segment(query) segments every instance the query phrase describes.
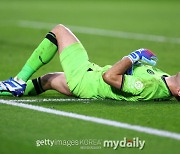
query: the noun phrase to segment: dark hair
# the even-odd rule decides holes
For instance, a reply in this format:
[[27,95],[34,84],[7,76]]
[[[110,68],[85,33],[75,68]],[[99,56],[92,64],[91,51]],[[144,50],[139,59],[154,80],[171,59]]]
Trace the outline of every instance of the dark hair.
[[179,102],[180,100],[180,96],[177,96],[176,98]]

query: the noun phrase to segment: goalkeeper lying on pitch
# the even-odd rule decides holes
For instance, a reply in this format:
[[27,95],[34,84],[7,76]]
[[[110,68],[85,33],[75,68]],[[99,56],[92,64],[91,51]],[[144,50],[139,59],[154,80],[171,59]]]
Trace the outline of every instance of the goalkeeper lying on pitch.
[[[122,59],[112,66],[109,65],[102,67],[90,62],[86,51],[80,42],[70,30],[61,24],[54,28],[47,34],[45,38],[35,50],[16,77],[0,82],[0,95],[8,95],[10,94],[15,96],[30,95],[37,95],[48,90],[55,90],[63,94],[70,96],[74,96],[82,98],[109,98],[119,100],[135,101],[159,99],[169,99],[173,96],[180,100],[180,72],[173,76],[171,76],[154,67],[156,64],[157,57],[148,49],[143,49],[136,50],[129,55],[122,58]],[[54,56],[57,51],[58,51],[60,59],[64,72],[49,73],[36,79],[30,80],[29,79],[40,67],[48,63]]]

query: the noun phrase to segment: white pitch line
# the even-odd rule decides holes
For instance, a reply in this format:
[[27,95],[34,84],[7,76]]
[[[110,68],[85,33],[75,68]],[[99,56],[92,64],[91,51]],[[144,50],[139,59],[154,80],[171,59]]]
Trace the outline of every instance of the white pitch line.
[[8,101],[13,102],[30,102],[28,103],[37,102],[71,102],[75,101],[86,102],[96,100],[98,99],[85,99],[73,98],[69,99],[71,98],[61,98],[59,99],[20,99],[14,100],[16,99],[9,100],[8,98]]
[[171,138],[173,139],[180,140],[180,134],[168,131],[161,130],[147,127],[145,127],[137,125],[133,125],[126,123],[124,123],[116,121],[99,118],[95,117],[78,114],[69,112],[59,111],[61,110],[56,110],[39,106],[32,105],[28,104],[19,103],[11,101],[4,100],[0,99],[0,103],[24,108],[38,111],[48,113],[57,115],[67,117],[78,119],[86,121],[88,121],[105,125],[109,125],[110,126],[122,128],[132,130],[139,132],[143,132],[144,133],[158,136]]
[[[163,36],[147,34],[136,33],[128,32],[119,31],[103,29],[95,28],[85,27],[79,26],[75,26],[67,25],[67,27],[68,27],[74,32],[85,34],[95,35],[100,36],[112,37],[117,38],[123,38],[128,39],[141,40],[150,41],[166,43],[173,43],[180,44],[180,38],[167,37]],[[22,20],[24,21],[20,21],[16,24],[18,24],[18,26],[26,28],[41,29],[49,29],[49,30],[58,24],[52,23],[41,22],[33,21],[26,21]]]

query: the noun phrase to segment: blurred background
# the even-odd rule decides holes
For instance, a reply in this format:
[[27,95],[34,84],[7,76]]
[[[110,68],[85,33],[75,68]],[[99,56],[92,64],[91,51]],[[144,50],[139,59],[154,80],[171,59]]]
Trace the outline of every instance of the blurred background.
[[[155,52],[159,58],[158,67],[166,71],[171,74],[173,74],[179,71],[180,35],[179,29],[180,25],[179,16],[180,18],[180,5],[179,1],[171,0],[172,1],[156,0],[146,1],[140,0],[136,1],[130,0],[93,0],[89,1],[83,0],[31,0],[32,1],[24,0],[1,0],[0,11],[0,55],[1,59],[0,64],[0,72],[1,70],[0,80],[15,75],[23,65],[32,52],[54,25],[61,23],[71,28],[72,26],[72,30],[82,42],[88,52],[91,61],[96,63],[102,66],[108,64],[113,64],[123,56],[128,54],[132,51],[141,47],[148,48]],[[42,68],[35,76],[54,71],[62,71],[57,55],[52,62],[45,67]],[[91,31],[95,29],[106,31],[103,37],[98,34],[90,34],[90,31],[86,32],[87,28],[92,28]],[[81,29],[82,27],[86,30],[82,32],[76,28]],[[116,34],[114,33],[125,32],[125,34]],[[113,36],[109,36],[112,32],[113,31]]]
[[[90,60],[102,66],[109,64],[113,64],[126,55],[139,48],[147,48],[153,51],[159,59],[157,67],[170,74],[174,74],[180,71],[180,0],[93,0],[89,1],[85,0],[0,0],[0,81],[16,75],[25,63],[27,59],[49,31],[57,24],[62,23],[71,29],[79,39],[87,50]],[[140,152],[149,153],[157,152],[160,153],[179,153],[179,141],[156,136],[151,136],[146,134],[127,131],[122,129],[107,127],[103,125],[89,124],[71,119],[40,114],[25,110],[24,113],[15,108],[6,107],[2,105],[0,122],[0,151],[11,151],[12,148],[13,153],[20,153],[25,149],[26,153],[33,153],[38,149],[34,144],[36,137],[63,137],[66,139],[73,137],[77,139],[85,137],[89,138],[118,139],[123,136],[134,136],[138,135],[147,141],[146,149]],[[179,121],[179,104],[174,101],[169,106],[169,102],[154,102],[144,105],[144,102],[134,104],[126,102],[104,102],[99,102],[84,104],[80,102],[62,102],[38,103],[43,106],[57,108],[61,110],[102,117],[109,119],[122,121],[176,132],[180,132]],[[52,61],[33,75],[34,78],[50,72],[63,71],[57,54]],[[48,146],[37,153],[56,152],[63,150],[56,148],[51,150]],[[117,153],[120,151],[108,150],[104,149],[104,153]],[[134,151],[129,149],[125,152],[139,153],[139,150]],[[74,148],[70,148],[69,153],[73,153]],[[14,138],[9,137],[10,132]],[[82,153],[88,152],[80,150],[81,154]],[[76,148],[76,154],[80,149]],[[92,150],[87,153],[95,153]],[[46,98],[50,96],[46,94]],[[35,116],[34,120],[31,116]],[[21,121],[24,117],[25,121]],[[125,153],[122,149],[121,153]],[[15,114],[18,117],[14,118]],[[44,95],[39,98],[45,97]]]

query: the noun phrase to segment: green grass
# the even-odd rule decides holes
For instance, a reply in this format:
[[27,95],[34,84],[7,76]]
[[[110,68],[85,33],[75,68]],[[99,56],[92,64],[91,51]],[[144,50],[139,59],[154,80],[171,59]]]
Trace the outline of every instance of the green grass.
[[[170,37],[180,38],[180,33],[179,29],[180,25],[179,18],[180,14],[179,10],[180,4],[178,1],[114,1],[54,1],[2,1],[0,7],[0,68],[0,80],[6,79],[10,76],[15,76],[32,52],[40,42],[48,30],[40,29],[23,28],[18,26],[18,22],[23,20],[44,22],[49,23],[62,23],[66,25],[84,26],[96,28],[146,34],[158,35]],[[65,117],[48,114],[12,106],[0,104],[0,153],[5,154],[12,153],[16,154],[25,153],[40,153],[44,154],[49,153],[140,153],[179,153],[180,141],[173,139],[128,130]],[[180,133],[180,104],[174,100],[161,102],[122,102],[111,100],[92,100],[94,101],[46,102],[33,102],[31,104],[59,110],[108,119],[127,123]],[[112,64],[119,60],[122,56],[129,54],[130,51],[141,47],[145,47],[153,50],[159,58],[158,67],[170,74],[174,74],[179,71],[179,58],[180,44],[172,43],[163,43],[157,42],[115,38],[75,33],[81,41],[87,50],[91,61],[101,65]],[[129,148],[120,148],[116,150],[109,148],[103,148],[99,150],[81,150],[79,146],[73,146],[69,147],[63,146],[56,146],[50,147],[48,146],[36,147],[36,140],[41,139],[74,140],[93,139],[102,140],[119,140],[125,137],[129,139],[136,137],[146,141],[144,150]],[[33,75],[34,78],[49,72],[62,71],[58,56],[56,56],[50,63],[43,67]],[[35,97],[24,97],[21,99],[63,98],[69,98],[54,92],[46,92],[45,94]],[[18,98],[1,96],[0,99],[20,99]]]

